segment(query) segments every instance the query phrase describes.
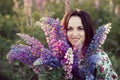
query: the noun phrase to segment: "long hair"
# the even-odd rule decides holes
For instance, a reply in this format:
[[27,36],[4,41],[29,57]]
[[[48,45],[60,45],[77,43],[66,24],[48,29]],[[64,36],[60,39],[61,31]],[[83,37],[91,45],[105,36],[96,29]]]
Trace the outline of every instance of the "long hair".
[[[67,33],[67,27],[68,27],[68,23],[71,16],[77,16],[81,18],[83,26],[85,32],[85,40],[83,44],[82,51],[84,48],[87,47],[90,43],[92,39],[94,34],[93,27],[94,27],[93,22],[90,16],[88,13],[82,10],[80,10],[78,11],[78,10],[73,10],[67,13],[67,14],[64,16],[64,18],[63,18],[63,23],[62,24],[64,27],[65,30],[66,30],[66,33]],[[84,51],[83,51],[83,54],[84,54]],[[70,43],[70,42],[69,43]],[[71,45],[71,44],[70,44]]]

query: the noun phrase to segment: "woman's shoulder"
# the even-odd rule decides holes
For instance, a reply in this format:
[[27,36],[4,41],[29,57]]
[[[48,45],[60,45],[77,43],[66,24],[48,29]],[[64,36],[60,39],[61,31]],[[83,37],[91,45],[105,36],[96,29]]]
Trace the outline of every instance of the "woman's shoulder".
[[99,50],[98,49],[96,53],[101,59],[102,60],[109,60],[108,54],[104,51],[105,50],[100,49]]

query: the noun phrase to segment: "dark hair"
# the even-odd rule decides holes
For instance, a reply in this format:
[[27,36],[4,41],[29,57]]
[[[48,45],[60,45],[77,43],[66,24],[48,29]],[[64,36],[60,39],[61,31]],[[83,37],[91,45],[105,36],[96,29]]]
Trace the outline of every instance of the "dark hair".
[[71,16],[77,16],[81,18],[84,29],[85,33],[85,39],[83,47],[84,48],[89,45],[92,39],[94,34],[93,27],[93,25],[94,27],[93,22],[89,14],[86,12],[82,10],[77,11],[79,10],[73,10],[69,12],[64,16],[63,22],[62,26],[63,24],[64,28],[66,31],[67,33],[67,28],[69,20]]

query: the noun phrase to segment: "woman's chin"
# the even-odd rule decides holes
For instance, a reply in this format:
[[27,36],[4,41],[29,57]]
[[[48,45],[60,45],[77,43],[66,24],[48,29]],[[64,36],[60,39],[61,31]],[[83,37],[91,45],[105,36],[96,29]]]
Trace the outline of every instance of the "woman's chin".
[[76,44],[72,44],[72,47],[76,47],[78,45]]

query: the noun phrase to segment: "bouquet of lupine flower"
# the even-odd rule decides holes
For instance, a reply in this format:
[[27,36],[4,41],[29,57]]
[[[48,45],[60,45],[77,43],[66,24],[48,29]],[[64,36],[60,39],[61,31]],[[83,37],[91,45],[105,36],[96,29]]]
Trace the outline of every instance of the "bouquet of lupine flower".
[[[8,54],[7,57],[8,58],[10,62],[12,62],[16,60],[17,60],[27,65],[32,68],[35,73],[41,74],[45,72],[49,73],[52,69],[54,71],[56,69],[60,71],[64,71],[62,69],[60,70],[61,65],[62,67],[61,61],[64,57],[64,56],[67,51],[69,47],[69,45],[67,41],[66,36],[64,32],[63,27],[61,26],[59,21],[49,17],[44,17],[40,19],[41,20],[36,23],[36,24],[42,28],[45,33],[47,42],[48,44],[49,49],[48,47],[48,49],[43,46],[42,43],[33,37],[29,36],[28,34],[24,34],[18,33],[17,35],[26,42],[26,44],[22,44],[14,45],[11,47],[11,49]],[[52,77],[51,79],[53,80]]]
[[[78,55],[75,49],[72,50],[69,45],[67,41],[65,31],[64,31],[62,26],[60,25],[60,21],[54,19],[49,17],[44,17],[40,19],[36,24],[41,27],[41,29],[45,32],[46,38],[48,45],[49,48],[45,48],[40,41],[39,41],[33,37],[31,37],[27,34],[23,34],[19,33],[17,35],[27,43],[25,44],[23,44],[13,45],[7,56],[10,62],[17,60],[27,65],[32,68],[35,73],[39,74],[39,77],[43,77],[41,76],[42,74],[45,78],[42,79],[45,80],[63,80],[67,80],[72,79],[72,70],[78,70],[78,64],[73,63],[78,61],[77,57]],[[88,58],[88,56],[93,54],[93,50],[97,50],[104,42],[104,41],[106,38],[106,34],[108,34],[110,28],[110,24],[106,24],[108,25],[104,25],[98,29],[90,45],[90,46],[87,47],[85,55],[86,54]],[[72,69],[75,68],[77,69]],[[77,74],[77,71],[76,72]]]

